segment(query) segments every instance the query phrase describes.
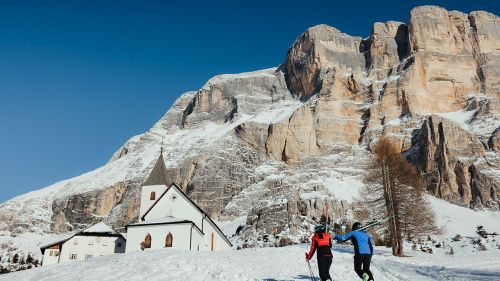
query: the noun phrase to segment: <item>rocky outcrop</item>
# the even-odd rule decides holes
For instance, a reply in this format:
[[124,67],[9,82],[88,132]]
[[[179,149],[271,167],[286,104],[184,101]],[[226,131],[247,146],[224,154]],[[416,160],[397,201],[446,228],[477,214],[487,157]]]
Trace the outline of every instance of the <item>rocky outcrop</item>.
[[489,143],[489,148],[494,151],[500,151],[500,127],[496,129],[490,137],[489,140],[488,145]]
[[361,37],[353,37],[343,33],[335,28],[325,25],[319,25],[308,29],[298,38],[289,50],[285,64],[287,72],[287,81],[291,92],[297,96],[305,98],[317,93],[326,86],[333,76],[339,73],[358,71],[364,70],[366,65]]
[[124,225],[136,218],[139,206],[140,198],[140,184],[128,182],[120,182],[115,185],[108,187],[104,189],[53,200],[52,207],[53,214],[52,218],[51,231],[57,233],[65,233],[69,231],[78,230],[101,221],[105,218],[107,220],[115,226],[119,227]]
[[[487,151],[480,140],[449,120],[436,116],[430,116],[424,122],[419,132],[415,134],[415,142],[412,153],[413,161],[423,175],[428,190],[436,196],[457,204],[469,207],[487,207],[498,209],[499,204],[498,197],[498,188],[495,178],[482,173],[480,168],[482,160],[486,155]],[[490,162],[489,164],[497,166]]]

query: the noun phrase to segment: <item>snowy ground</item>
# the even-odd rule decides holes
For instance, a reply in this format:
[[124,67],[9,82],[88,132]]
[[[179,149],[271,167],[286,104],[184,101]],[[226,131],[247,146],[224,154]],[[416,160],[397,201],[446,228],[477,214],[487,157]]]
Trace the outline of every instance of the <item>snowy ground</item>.
[[[302,280],[309,280],[308,271],[303,255],[308,246],[304,244],[281,248],[268,248],[233,250],[222,252],[194,252],[175,250],[155,250],[125,254],[118,254],[63,264],[43,267],[0,276],[0,280],[15,281],[84,280],[147,280],[151,281],[162,280],[180,280],[184,281],[195,280],[265,280],[269,281]],[[376,280],[500,280],[500,249],[496,249],[467,255],[447,255],[443,252],[428,254],[409,250],[408,254],[413,257],[400,258],[392,257],[387,248],[377,248],[372,269]],[[330,270],[333,280],[359,280],[352,270],[352,246],[334,245],[334,262]],[[312,263],[316,277],[317,273],[315,258]]]

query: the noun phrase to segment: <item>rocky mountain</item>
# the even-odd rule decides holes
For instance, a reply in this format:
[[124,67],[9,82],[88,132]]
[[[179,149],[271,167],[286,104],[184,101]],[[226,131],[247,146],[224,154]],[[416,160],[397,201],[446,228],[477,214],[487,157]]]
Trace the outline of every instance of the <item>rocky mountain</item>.
[[388,136],[401,147],[401,151],[420,171],[431,194],[455,204],[473,208],[500,209],[500,18],[483,10],[466,14],[433,6],[423,6],[412,9],[408,23],[395,22],[375,23],[369,38],[351,36],[325,24],[308,28],[291,46],[283,64],[276,68],[233,75],[222,75],[211,78],[199,91],[182,94],[164,116],[147,132],[132,138],[116,152],[106,165],[88,173],[15,198],[0,205],[0,230],[4,251],[25,249],[18,238],[29,233],[44,237],[49,233],[66,234],[102,220],[118,228],[137,218],[141,183],[152,169],[163,143],[164,155],[170,178],[185,190],[188,195],[217,220],[244,226],[233,240],[244,246],[283,245],[299,241],[313,220],[321,215],[325,201],[331,205],[336,218],[350,216],[353,199],[358,193],[371,144],[382,135]]

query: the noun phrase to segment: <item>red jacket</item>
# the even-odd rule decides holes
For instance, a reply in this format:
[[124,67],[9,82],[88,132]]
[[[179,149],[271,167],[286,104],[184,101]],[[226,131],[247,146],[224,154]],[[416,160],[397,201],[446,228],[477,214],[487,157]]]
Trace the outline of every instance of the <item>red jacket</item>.
[[329,234],[325,232],[326,233],[321,233],[322,235],[322,239],[318,233],[315,233],[312,239],[311,246],[309,253],[307,255],[307,260],[310,260],[314,254],[317,248],[318,250],[317,256],[332,256],[332,254],[330,248],[332,247],[332,243],[331,238]]

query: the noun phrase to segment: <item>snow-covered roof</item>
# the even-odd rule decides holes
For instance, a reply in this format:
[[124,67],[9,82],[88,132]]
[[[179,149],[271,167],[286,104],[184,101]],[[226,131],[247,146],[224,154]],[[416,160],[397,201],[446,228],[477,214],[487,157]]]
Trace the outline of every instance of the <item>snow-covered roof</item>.
[[103,222],[98,222],[100,223],[95,224],[84,230],[76,233],[70,236],[65,239],[57,241],[47,245],[40,247],[42,254],[44,254],[45,249],[49,248],[50,247],[63,244],[72,238],[76,236],[86,235],[89,236],[102,236],[100,235],[109,236],[121,236],[124,238],[126,237],[122,234],[115,231],[109,226]]
[[140,222],[141,223],[129,224],[128,226],[146,225],[155,224],[167,224],[178,223],[191,222],[191,221],[183,219],[173,217],[167,216],[169,217],[164,217],[162,218],[149,220]]
[[100,222],[82,231],[81,233],[103,233],[116,234],[116,233],[113,229],[103,222]]

